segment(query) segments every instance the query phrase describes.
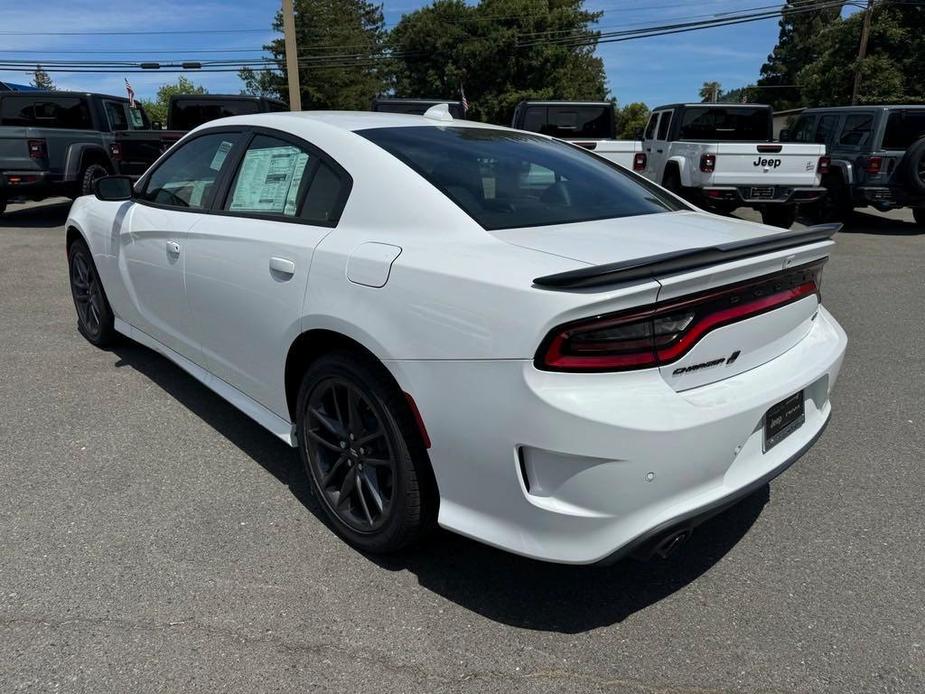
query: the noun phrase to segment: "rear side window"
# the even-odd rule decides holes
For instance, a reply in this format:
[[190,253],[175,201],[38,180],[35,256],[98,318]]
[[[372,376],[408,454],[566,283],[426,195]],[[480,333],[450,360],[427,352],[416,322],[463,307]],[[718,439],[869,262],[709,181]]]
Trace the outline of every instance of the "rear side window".
[[37,127],[67,129],[92,129],[92,120],[85,100],[79,97],[45,97],[39,98],[23,96],[4,96],[0,102],[0,125],[6,126]]
[[190,100],[184,99],[175,101],[171,106],[169,127],[173,129],[190,130],[202,124],[219,118],[258,113],[260,109],[259,103],[255,100],[246,99],[221,101],[209,100]]
[[657,139],[660,141],[664,141],[667,139],[673,111],[664,111],[662,114],[659,124]]
[[124,106],[121,102],[105,101],[104,106],[109,123],[112,130],[128,130],[128,120]]
[[772,140],[771,111],[766,108],[757,108],[737,107],[733,108],[711,107],[691,107],[684,110],[678,139],[713,141],[757,141],[768,142]]
[[889,150],[906,150],[919,139],[925,135],[925,110],[909,110],[905,111],[893,111],[889,116],[884,134],[882,148]]
[[225,207],[229,211],[288,216],[293,217],[297,215],[302,184],[310,164],[311,159],[308,152],[289,142],[258,134],[248,147],[240,164]]
[[858,114],[856,115],[849,115],[845,120],[838,142],[841,145],[856,147],[863,147],[869,144],[870,140],[873,122],[873,114]]
[[193,210],[208,209],[215,191],[215,184],[220,174],[228,164],[229,154],[240,138],[239,133],[215,133],[201,136],[184,143],[153,171],[148,180],[141,198],[150,202],[172,207]]
[[365,130],[358,133],[405,163],[442,192],[484,228],[490,230],[572,223],[689,209],[653,184],[580,148],[526,132],[477,128],[419,126]]
[[644,132],[644,139],[649,140],[653,139],[655,132],[659,116],[659,113],[652,113],[649,119]]

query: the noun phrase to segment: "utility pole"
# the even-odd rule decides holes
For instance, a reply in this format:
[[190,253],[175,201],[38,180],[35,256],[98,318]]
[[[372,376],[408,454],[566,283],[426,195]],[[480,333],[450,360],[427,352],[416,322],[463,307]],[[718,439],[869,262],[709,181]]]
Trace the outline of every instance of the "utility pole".
[[285,51],[290,111],[301,111],[301,101],[298,63],[298,54],[296,40],[293,0],[282,0],[282,5]]
[[852,105],[857,104],[860,83],[861,69],[862,62],[866,56],[867,48],[869,37],[872,13],[875,0],[867,0],[867,7],[865,11],[858,54],[858,63],[855,71],[853,88],[851,100]]

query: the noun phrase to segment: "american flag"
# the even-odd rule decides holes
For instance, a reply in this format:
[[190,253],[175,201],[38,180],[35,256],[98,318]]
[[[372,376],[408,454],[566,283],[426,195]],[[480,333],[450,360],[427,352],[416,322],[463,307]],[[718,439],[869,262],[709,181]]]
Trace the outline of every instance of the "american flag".
[[124,78],[126,89],[130,104],[130,108],[135,108],[135,93],[133,88],[126,78]]
[[464,114],[469,110],[469,104],[467,100],[465,95],[463,86],[461,84],[460,88],[460,92],[461,102]]

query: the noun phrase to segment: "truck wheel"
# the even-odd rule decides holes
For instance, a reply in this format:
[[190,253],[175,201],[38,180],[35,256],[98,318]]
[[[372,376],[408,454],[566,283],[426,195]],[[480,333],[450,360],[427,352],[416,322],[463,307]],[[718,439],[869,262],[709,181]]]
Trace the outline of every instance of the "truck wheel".
[[109,175],[108,170],[103,166],[99,164],[90,164],[83,171],[80,178],[80,195],[91,195],[94,193],[93,186],[95,181],[100,178]]
[[913,208],[913,215],[916,223],[920,226],[925,227],[925,208]]
[[776,205],[766,207],[761,210],[762,220],[766,225],[789,229],[796,220],[796,207],[791,205]]
[[897,166],[897,171],[900,178],[905,184],[909,191],[917,195],[925,194],[925,136],[911,145]]
[[5,199],[0,198],[0,214],[1,216],[4,212],[6,208],[7,203]]

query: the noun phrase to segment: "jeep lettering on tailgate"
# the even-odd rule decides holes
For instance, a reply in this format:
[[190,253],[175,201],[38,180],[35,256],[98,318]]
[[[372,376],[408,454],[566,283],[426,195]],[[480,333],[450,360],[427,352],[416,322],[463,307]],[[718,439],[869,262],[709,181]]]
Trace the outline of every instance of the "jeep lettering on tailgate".
[[782,160],[778,158],[776,159],[771,159],[758,157],[753,163],[753,166],[757,167],[776,168],[780,166],[782,162]]

